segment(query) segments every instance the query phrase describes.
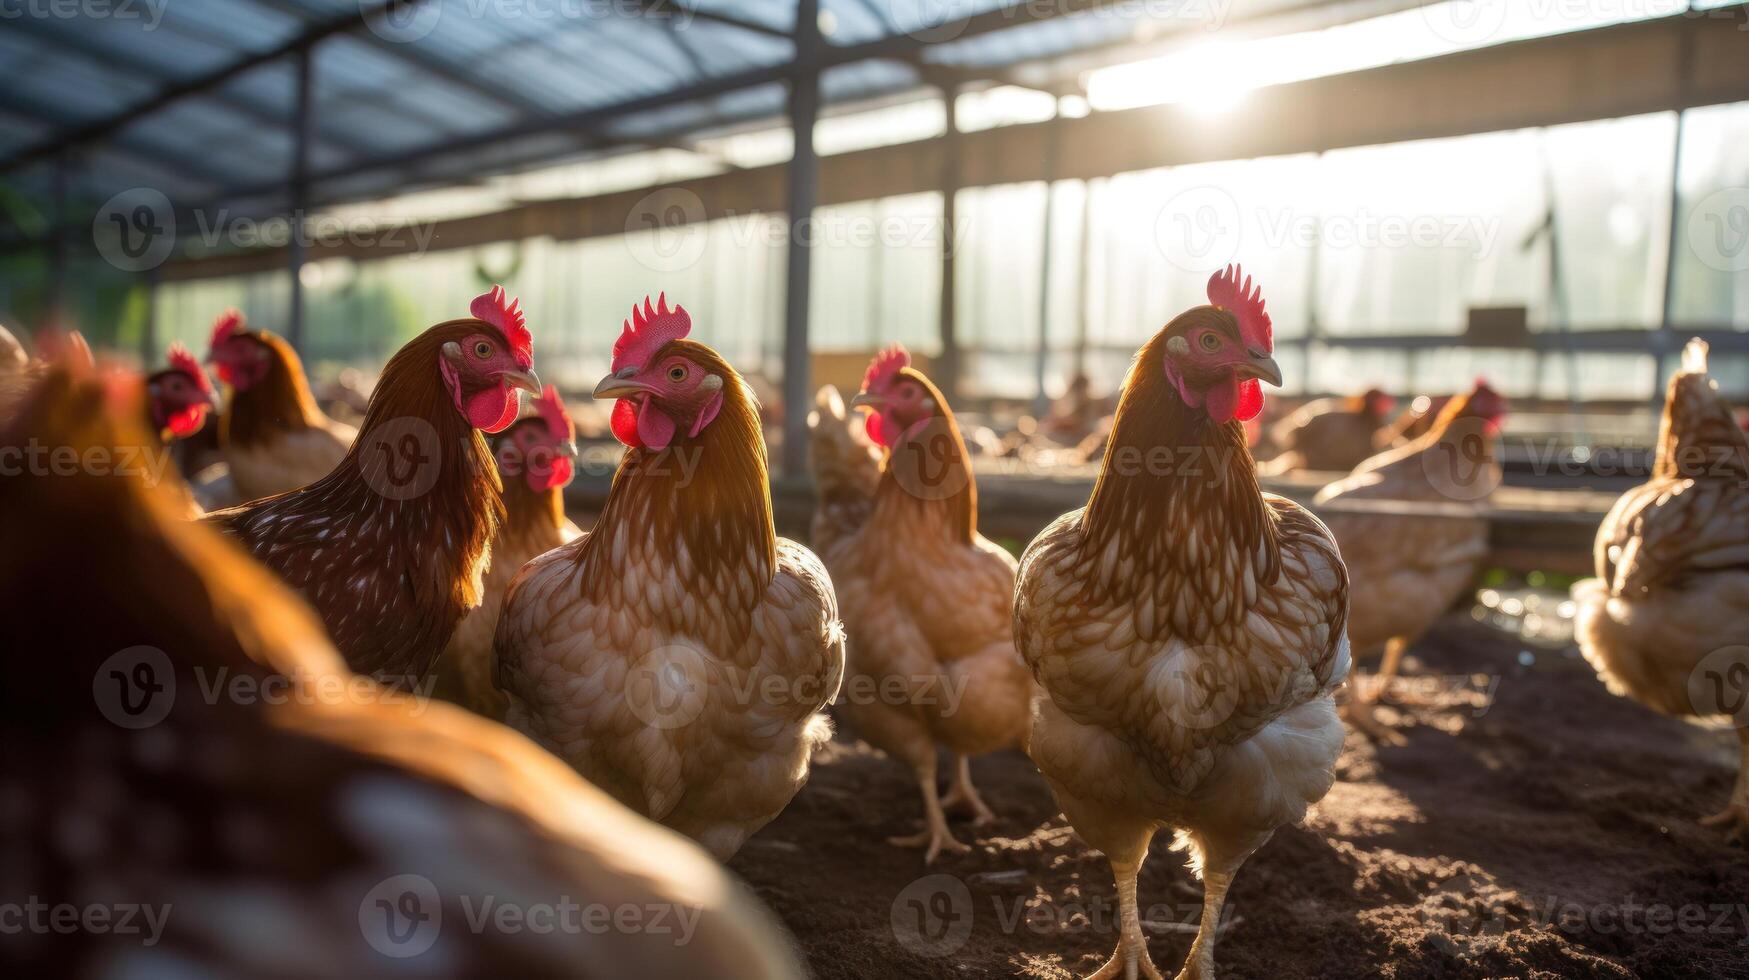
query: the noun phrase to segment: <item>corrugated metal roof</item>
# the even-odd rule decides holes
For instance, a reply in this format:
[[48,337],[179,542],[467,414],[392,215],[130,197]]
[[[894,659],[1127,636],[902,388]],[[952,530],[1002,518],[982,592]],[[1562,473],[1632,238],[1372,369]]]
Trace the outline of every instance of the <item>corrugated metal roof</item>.
[[[614,142],[665,142],[688,134],[782,115],[795,0],[423,0],[382,21],[377,0],[178,0],[174,3],[111,5],[111,16],[56,17],[54,6],[28,7],[0,35],[0,60],[9,66],[0,113],[0,179],[25,193],[49,194],[52,156],[69,162],[73,193],[97,198],[143,184],[191,206],[274,196],[291,173],[299,41],[319,30],[312,52],[312,200],[322,201],[469,178],[487,168],[524,166],[595,152]],[[984,72],[1105,46],[1185,23],[1187,3],[1011,0],[820,0],[825,45],[822,93],[827,102],[849,102],[924,86],[924,65]],[[102,134],[60,154],[46,152],[75,133],[111,122]],[[229,76],[136,116],[130,113],[221,72]],[[1315,7],[1320,0],[1259,0],[1258,10]]]

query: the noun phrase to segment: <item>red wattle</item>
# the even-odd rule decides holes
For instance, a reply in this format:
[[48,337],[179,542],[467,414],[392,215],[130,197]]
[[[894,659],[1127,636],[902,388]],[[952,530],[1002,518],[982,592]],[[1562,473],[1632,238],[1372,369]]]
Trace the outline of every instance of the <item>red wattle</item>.
[[556,488],[562,488],[570,483],[573,475],[573,463],[569,458],[557,457],[552,460],[545,473],[537,473],[531,468],[526,476],[531,488],[537,493]]
[[175,437],[187,437],[199,431],[204,424],[207,410],[206,405],[192,405],[179,410],[169,415],[165,425]]
[[637,410],[634,402],[623,398],[616,401],[610,420],[612,434],[623,444],[632,448],[642,448],[643,444],[638,435]]
[[869,415],[865,423],[865,431],[869,438],[876,444],[888,448],[892,448],[892,439],[896,432],[889,432],[889,428],[883,420],[883,413],[876,412]]
[[1256,418],[1262,410],[1264,399],[1260,383],[1257,379],[1246,379],[1239,383],[1239,401],[1234,416],[1242,421],[1249,421]]
[[499,385],[469,395],[465,400],[464,413],[471,426],[488,433],[498,433],[515,421],[519,406],[515,390],[505,385]]

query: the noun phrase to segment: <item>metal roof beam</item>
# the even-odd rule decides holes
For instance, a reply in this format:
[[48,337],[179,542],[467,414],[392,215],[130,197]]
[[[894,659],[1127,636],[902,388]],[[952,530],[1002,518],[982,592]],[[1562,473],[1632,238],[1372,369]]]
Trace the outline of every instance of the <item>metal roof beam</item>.
[[100,140],[144,116],[189,96],[208,92],[254,69],[310,47],[331,36],[360,28],[386,17],[390,8],[418,4],[425,0],[386,0],[379,4],[317,24],[287,41],[267,50],[243,57],[225,66],[192,79],[166,87],[143,101],[111,115],[17,152],[0,161],[0,173],[8,172],[20,166],[57,155],[75,146]]
[[[112,148],[125,155],[145,160],[169,172],[184,174],[222,188],[235,179],[235,174],[216,171],[202,158],[143,144],[137,140],[123,135],[118,135],[107,141]],[[64,120],[41,106],[19,99],[14,90],[6,86],[0,86],[0,110],[51,125]]]
[[[76,54],[104,67],[116,68],[143,76],[158,84],[173,82],[158,67],[126,50],[96,44],[84,35],[74,34],[47,26],[46,18],[24,17],[12,21],[14,26],[52,45]],[[231,110],[256,122],[277,127],[288,126],[289,120],[276,115],[260,104],[234,93],[215,91],[210,96]],[[364,148],[351,141],[335,137],[324,137],[320,141],[352,154],[362,153]],[[63,126],[67,121],[63,118],[56,121]]]
[[780,27],[776,27],[727,14],[701,9],[689,8],[675,0],[636,0],[644,15],[658,14],[733,27],[741,30],[791,42],[793,38],[790,31]]

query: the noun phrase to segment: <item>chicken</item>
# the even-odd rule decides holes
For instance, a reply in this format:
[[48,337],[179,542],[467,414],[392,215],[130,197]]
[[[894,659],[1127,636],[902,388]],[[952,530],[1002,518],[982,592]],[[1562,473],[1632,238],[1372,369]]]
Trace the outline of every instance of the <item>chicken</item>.
[[[217,408],[219,404],[214,387],[199,363],[184,346],[172,343],[168,351],[168,365],[146,377],[145,425],[159,443],[153,450],[168,460],[170,446],[199,432],[205,427],[209,410]],[[184,516],[192,520],[204,516],[205,511],[197,502],[187,483],[182,480],[173,480],[172,492],[181,503]],[[167,464],[156,471],[160,473],[169,471]]]
[[1575,584],[1576,635],[1583,654],[1615,694],[1631,696],[1657,710],[1672,715],[1730,716],[1741,744],[1739,775],[1727,809],[1702,821],[1724,830],[1730,842],[1749,845],[1749,441],[1730,415],[1707,374],[1707,344],[1697,339],[1687,344],[1681,369],[1669,383],[1651,477],[1645,484],[1622,495],[1600,526],[1595,545],[1596,577]]
[[1388,394],[1374,387],[1359,396],[1319,399],[1307,404],[1272,427],[1269,434],[1272,442],[1280,449],[1280,453],[1259,467],[1266,475],[1277,475],[1297,470],[1347,472],[1384,447],[1378,442],[1395,402]]
[[27,355],[17,339],[0,326],[0,380],[0,424],[11,418],[14,412],[55,363],[62,362],[87,367],[94,365],[90,345],[79,332],[64,332],[53,328],[41,330],[35,337],[36,356]]
[[232,391],[220,420],[220,445],[230,469],[231,486],[240,502],[251,501],[306,486],[328,475],[346,456],[357,435],[357,429],[330,420],[317,405],[297,353],[283,339],[267,331],[248,329],[240,312],[229,309],[218,317],[212,330],[208,360],[216,366],[221,379]]
[[1347,576],[1334,539],[1314,516],[1289,500],[1260,492],[1240,422],[1262,410],[1260,379],[1280,385],[1269,320],[1260,291],[1233,266],[1211,278],[1208,304],[1181,313],[1141,348],[1124,382],[1111,442],[1087,508],[1063,515],[1032,542],[1021,559],[1014,614],[1016,641],[1042,690],[1033,712],[1028,750],[1077,833],[1109,858],[1117,882],[1121,941],[1096,977],[1158,977],[1139,920],[1135,881],[1156,829],[1170,825],[1204,884],[1203,914],[1180,980],[1213,978],[1217,928],[1227,892],[1242,863],[1281,826],[1296,821],[1330,789],[1344,734],[1332,698],[1348,670]]
[[[1021,744],[1027,724],[1033,687],[1014,647],[1012,613],[1015,559],[977,532],[976,485],[958,423],[942,394],[896,344],[874,357],[852,406],[868,411],[865,432],[885,453],[880,470],[868,465],[869,449],[851,435],[837,390],[823,389],[813,418],[814,472],[828,503],[815,512],[811,539],[833,577],[847,630],[850,695],[838,707],[859,736],[911,769],[921,789],[926,824],[919,835],[892,839],[894,845],[926,847],[925,864],[933,861],[941,849],[967,851],[948,829],[942,806],[963,805],[980,824],[994,818],[971,783],[968,757]],[[946,801],[937,798],[937,746],[946,746],[955,756],[953,787]],[[836,506],[846,498],[861,500],[861,507]]]
[[398,686],[417,686],[465,614],[480,604],[491,542],[505,516],[497,470],[480,432],[498,433],[517,419],[519,389],[538,392],[530,335],[518,305],[497,287],[472,301],[470,317],[437,324],[403,346],[388,363],[371,400],[358,441],[332,472],[306,487],[209,515],[208,520],[240,541],[255,558],[276,572],[316,608],[336,645],[353,669]]
[[733,368],[709,347],[689,339],[691,316],[661,299],[634,309],[612,351],[612,372],[594,389],[596,398],[615,399],[611,428],[627,448],[593,530],[529,562],[511,584],[494,640],[497,685],[509,696],[507,720],[635,811],[694,838],[723,861],[782,810],[805,782],[812,751],[830,738],[830,725],[819,711],[836,696],[844,669],[844,643],[831,582],[814,554],[774,535],[765,446],[753,397]]
[[[0,772],[0,865],[17,903],[0,952],[0,971],[10,976],[651,977],[793,978],[802,975],[772,918],[693,844],[628,812],[515,733],[449,706],[425,704],[350,675],[306,606],[218,534],[177,517],[176,502],[127,470],[0,479],[0,614],[8,624],[7,645],[55,655],[5,657],[0,691],[5,767]],[[148,446],[138,381],[97,380],[62,370],[51,374],[15,425],[0,430],[0,449],[38,442],[119,456]],[[86,928],[17,928],[25,896],[41,908],[84,907]],[[625,914],[647,928],[594,928]]]
[[491,545],[491,564],[483,579],[484,590],[482,604],[464,617],[439,660],[435,693],[494,720],[503,720],[507,700],[493,682],[492,642],[505,594],[512,579],[528,561],[578,537],[582,532],[565,515],[562,489],[570,483],[577,453],[572,422],[556,389],[549,384],[535,404],[536,412],[488,439],[501,478],[506,516]]
[[[1451,399],[1424,436],[1366,460],[1348,477],[1324,487],[1313,500],[1341,546],[1352,583],[1348,636],[1358,656],[1384,649],[1379,676],[1370,684],[1355,683],[1343,708],[1344,718],[1368,736],[1395,745],[1404,740],[1380,720],[1375,709],[1409,646],[1473,584],[1489,552],[1490,521],[1480,511],[1503,478],[1494,454],[1507,402],[1481,379],[1469,394]],[[1367,509],[1374,502],[1408,502],[1437,513],[1391,514]]]

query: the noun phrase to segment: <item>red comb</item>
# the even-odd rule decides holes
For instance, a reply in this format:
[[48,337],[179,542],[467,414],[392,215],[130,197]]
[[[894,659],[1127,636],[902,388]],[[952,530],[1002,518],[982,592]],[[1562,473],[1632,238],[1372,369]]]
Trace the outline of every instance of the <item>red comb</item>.
[[209,378],[198,361],[186,347],[179,343],[172,343],[168,350],[168,358],[170,369],[182,372],[196,382],[201,391],[210,394],[213,389]]
[[1236,265],[1230,265],[1210,278],[1207,291],[1211,304],[1230,310],[1237,319],[1242,340],[1249,347],[1267,352],[1273,352],[1272,324],[1261,295],[1260,285],[1255,286],[1247,275],[1241,283],[1242,269]]
[[215,347],[234,336],[238,330],[243,328],[244,318],[240,311],[235,308],[228,308],[215,319],[212,329],[209,343],[209,347]]
[[877,353],[870,363],[863,381],[863,390],[876,393],[882,392],[893,383],[902,368],[910,366],[911,358],[907,350],[900,344],[895,342]]
[[555,386],[548,383],[538,398],[534,400],[534,406],[539,416],[545,423],[554,439],[572,440],[575,435],[574,425]]
[[475,298],[470,305],[470,315],[497,328],[506,340],[518,364],[525,369],[531,368],[533,363],[532,336],[526,327],[524,313],[519,309],[519,300],[509,297],[501,285],[494,285],[490,291]]
[[684,338],[690,333],[691,326],[690,315],[678,304],[670,310],[666,305],[665,293],[661,293],[654,308],[647,296],[641,310],[634,304],[631,318],[624,322],[620,336],[613,347],[612,368],[616,372],[627,366],[643,368],[658,349],[671,341]]

